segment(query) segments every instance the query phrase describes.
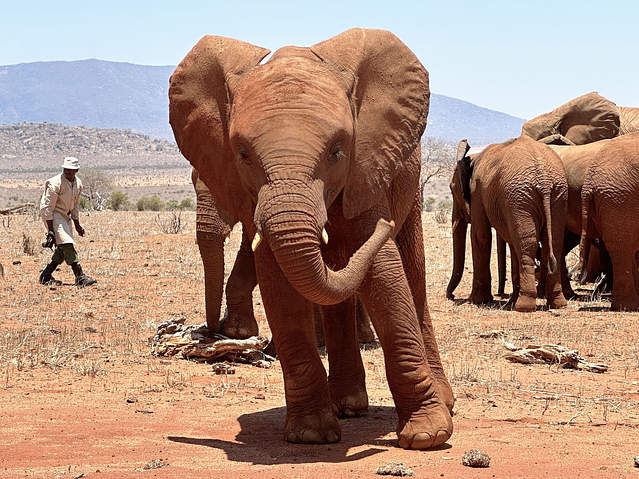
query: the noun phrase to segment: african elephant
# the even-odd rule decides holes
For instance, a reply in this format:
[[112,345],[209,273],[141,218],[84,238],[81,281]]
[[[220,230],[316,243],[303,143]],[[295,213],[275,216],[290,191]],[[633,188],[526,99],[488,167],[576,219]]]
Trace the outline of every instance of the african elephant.
[[[568,188],[568,202],[566,220],[566,230],[564,236],[563,258],[560,264],[562,271],[562,280],[564,296],[569,298],[574,296],[570,283],[568,272],[566,268],[565,257],[571,250],[579,244],[582,227],[582,211],[581,200],[582,188],[586,171],[599,155],[601,149],[611,140],[606,139],[587,144],[570,146],[566,145],[548,145],[559,157],[564,167]],[[590,263],[591,268],[596,265]],[[605,271],[605,265],[602,266]]]
[[522,134],[546,143],[581,145],[612,138],[639,130],[639,108],[621,107],[594,92],[592,92],[573,99],[549,112],[538,116],[524,123],[522,127]]
[[[354,293],[358,293],[370,316],[384,352],[386,371],[398,414],[398,435],[400,447],[423,449],[441,444],[452,435],[451,409],[454,399],[439,357],[426,300],[424,253],[419,199],[420,139],[425,127],[429,103],[428,73],[412,52],[390,32],[355,28],[308,48],[284,47],[263,64],[259,63],[270,51],[232,38],[204,36],[178,66],[169,81],[170,120],[179,149],[197,170],[219,205],[240,220],[253,241],[257,277],[269,325],[275,339],[284,377],[287,411],[283,437],[290,442],[322,443],[339,441],[341,432],[337,417],[347,411],[358,413],[367,408],[364,371],[356,338]],[[315,345],[312,316],[313,303],[324,305],[323,318],[330,371],[328,379]]]
[[611,259],[613,272],[612,310],[639,310],[639,131],[612,139],[602,147],[599,153],[586,172],[582,192],[582,215],[581,254],[582,264],[589,255],[589,238],[602,238]]
[[[558,308],[567,304],[562,292],[560,274],[554,252],[562,252],[567,193],[567,186],[561,161],[549,147],[524,136],[503,143],[491,145],[471,159],[467,154],[469,147],[465,139],[458,144],[457,162],[450,185],[453,198],[453,226],[454,269],[451,282],[463,274],[467,224],[471,223],[471,237],[473,264],[473,284],[470,299],[475,305],[492,302],[490,271],[491,225],[510,246],[513,292],[509,302],[518,311],[534,311],[536,306],[535,260],[540,241],[542,245],[542,267],[547,265],[546,284],[546,296],[549,307]],[[456,285],[449,284],[450,294]]]
[[204,268],[206,321],[209,332],[218,332],[231,338],[244,339],[258,334],[258,326],[254,316],[252,294],[257,283],[253,255],[250,246],[250,238],[243,232],[241,245],[226,286],[226,294],[227,312],[220,325],[221,304],[224,287],[224,244],[236,222],[232,216],[217,206],[215,201],[205,184],[199,178],[197,170],[192,169],[192,180],[197,198],[196,221],[196,238]]

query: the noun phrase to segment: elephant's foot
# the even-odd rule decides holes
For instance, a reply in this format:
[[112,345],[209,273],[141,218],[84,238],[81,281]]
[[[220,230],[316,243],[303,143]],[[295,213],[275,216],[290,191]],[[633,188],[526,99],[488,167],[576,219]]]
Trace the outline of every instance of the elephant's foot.
[[446,405],[435,395],[420,408],[411,414],[409,418],[405,420],[400,419],[398,430],[398,434],[399,446],[406,449],[428,449],[441,445],[450,438],[453,432],[453,425],[451,416]]
[[493,297],[490,291],[479,291],[473,290],[470,295],[469,300],[474,304],[478,305],[487,304],[493,302]]
[[334,412],[332,407],[327,407],[313,414],[295,415],[287,415],[284,431],[284,437],[286,441],[294,443],[317,444],[331,443],[338,442],[341,437],[341,429],[337,417]]
[[227,310],[220,324],[220,334],[233,339],[246,339],[258,335],[259,329],[256,320],[252,313],[248,313],[246,314]]
[[329,384],[332,401],[336,409],[338,417],[358,417],[366,414],[368,407],[368,397],[364,380],[360,381],[341,381],[338,383],[329,379]]
[[563,294],[564,293],[559,293],[553,298],[548,300],[547,303],[549,308],[552,309],[559,309],[564,308],[566,307],[568,303]]
[[611,303],[611,310],[614,311],[624,312],[625,311],[639,311],[639,299],[627,299],[623,298],[619,299],[613,297]]
[[522,312],[532,312],[536,311],[536,298],[529,296],[520,294],[515,303],[514,307],[515,311]]
[[565,299],[567,300],[576,297],[576,294],[570,285],[566,285],[562,287],[562,291]]

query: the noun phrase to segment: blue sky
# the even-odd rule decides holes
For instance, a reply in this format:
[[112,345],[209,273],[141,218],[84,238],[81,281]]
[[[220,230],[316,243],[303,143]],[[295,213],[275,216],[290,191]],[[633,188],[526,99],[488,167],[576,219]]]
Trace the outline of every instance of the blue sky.
[[324,1],[177,1],[37,1],[4,3],[0,26],[0,65],[40,61],[95,58],[151,65],[173,65],[178,63],[201,36],[211,34],[233,37],[271,49],[290,44],[308,46],[353,27],[383,28],[393,31],[415,52],[430,73],[432,91],[525,118],[544,112],[578,95],[595,90],[621,105],[639,106],[639,0],[495,1],[418,0]]

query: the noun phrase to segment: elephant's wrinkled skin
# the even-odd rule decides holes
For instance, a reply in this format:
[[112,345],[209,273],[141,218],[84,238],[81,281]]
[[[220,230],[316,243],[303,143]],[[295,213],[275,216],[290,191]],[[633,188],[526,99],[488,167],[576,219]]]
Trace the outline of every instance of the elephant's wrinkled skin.
[[[451,409],[454,399],[440,361],[426,301],[424,256],[419,199],[420,139],[425,127],[429,101],[428,73],[409,49],[389,32],[355,28],[310,48],[286,47],[279,50],[265,64],[259,64],[269,51],[246,43],[222,37],[204,37],[175,69],[170,86],[170,121],[180,150],[197,170],[220,206],[241,220],[244,228],[254,239],[256,272],[267,317],[275,340],[284,376],[287,410],[284,438],[292,442],[321,443],[338,441],[341,435],[337,415],[360,412],[367,408],[363,366],[357,344],[354,294],[358,292],[371,318],[384,352],[387,377],[397,408],[399,445],[408,448],[429,448],[445,442],[452,433]],[[328,381],[315,346],[311,303],[325,305],[323,317],[330,370]]]
[[454,266],[448,290],[451,296],[463,273],[467,224],[471,223],[471,237],[473,264],[473,284],[470,299],[475,305],[492,302],[490,271],[491,225],[510,246],[513,289],[510,302],[517,311],[534,311],[536,306],[535,262],[539,241],[542,245],[542,265],[546,279],[546,296],[549,307],[558,308],[566,305],[561,286],[560,273],[554,253],[562,253],[567,194],[567,185],[560,159],[548,146],[524,136],[504,143],[490,146],[471,158],[466,155],[469,148],[465,139],[458,146],[457,163],[450,186],[453,197],[453,232]]
[[599,153],[586,172],[582,192],[582,264],[588,256],[589,249],[587,238],[602,238],[611,258],[613,273],[612,310],[639,310],[639,132],[612,139],[602,147]]

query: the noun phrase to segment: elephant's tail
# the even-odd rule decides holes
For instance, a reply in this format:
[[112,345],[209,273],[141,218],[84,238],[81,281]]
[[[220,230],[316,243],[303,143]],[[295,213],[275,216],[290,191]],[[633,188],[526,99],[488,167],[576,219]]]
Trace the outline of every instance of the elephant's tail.
[[553,275],[557,270],[557,261],[553,251],[552,224],[551,211],[550,198],[550,194],[546,194],[542,192],[540,192],[542,196],[544,214],[546,226],[545,230],[546,234],[545,237],[545,241],[548,243],[545,245],[549,252],[548,259],[548,272]]
[[581,194],[581,228],[580,251],[580,263],[579,268],[581,272],[581,280],[583,281],[586,270],[587,263],[590,252],[591,242],[588,238],[589,223],[593,204],[593,191],[591,179],[591,170],[588,169],[585,176]]

